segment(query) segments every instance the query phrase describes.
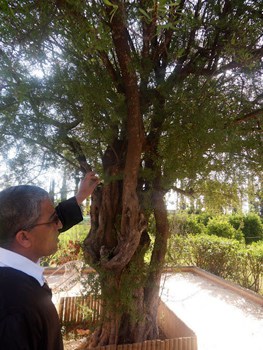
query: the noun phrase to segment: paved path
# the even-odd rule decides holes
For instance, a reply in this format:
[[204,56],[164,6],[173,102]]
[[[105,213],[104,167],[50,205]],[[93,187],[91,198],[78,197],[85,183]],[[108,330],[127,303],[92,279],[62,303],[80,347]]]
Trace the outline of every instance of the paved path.
[[185,272],[165,276],[161,298],[173,312],[191,328],[197,336],[198,342],[198,350],[263,350],[263,307],[246,299],[231,291],[193,273]]

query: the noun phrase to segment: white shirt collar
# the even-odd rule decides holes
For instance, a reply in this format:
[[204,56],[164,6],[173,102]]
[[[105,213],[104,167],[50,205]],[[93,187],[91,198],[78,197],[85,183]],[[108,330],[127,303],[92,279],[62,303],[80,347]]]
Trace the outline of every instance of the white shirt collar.
[[25,273],[30,276],[34,278],[39,282],[42,287],[44,283],[44,279],[43,274],[44,268],[42,267],[38,264],[21,255],[14,252],[0,247],[0,267],[10,267]]

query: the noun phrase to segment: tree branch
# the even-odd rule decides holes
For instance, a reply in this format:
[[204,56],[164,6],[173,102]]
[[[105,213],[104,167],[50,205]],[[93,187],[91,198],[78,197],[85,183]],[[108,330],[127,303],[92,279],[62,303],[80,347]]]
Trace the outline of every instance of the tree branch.
[[121,81],[121,77],[118,73],[114,68],[107,54],[103,51],[99,51],[99,54],[101,59],[104,64],[104,65],[112,79],[113,83],[114,82],[118,92],[122,94],[124,94],[124,88],[120,82]]
[[236,124],[240,124],[248,121],[253,119],[255,120],[259,120],[259,118],[263,116],[263,108],[262,108],[249,112],[251,113],[246,114],[239,118],[235,119],[233,123]]
[[193,189],[191,188],[188,190],[184,190],[179,188],[175,186],[172,186],[171,189],[172,190],[178,193],[185,195],[185,196],[194,197],[194,193],[195,193]]

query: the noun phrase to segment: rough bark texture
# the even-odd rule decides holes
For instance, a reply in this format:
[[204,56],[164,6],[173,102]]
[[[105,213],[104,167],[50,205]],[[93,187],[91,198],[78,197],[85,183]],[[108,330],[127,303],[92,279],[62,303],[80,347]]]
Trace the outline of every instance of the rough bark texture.
[[[168,227],[163,194],[159,187],[160,183],[159,171],[156,176],[156,183],[151,190],[152,196],[151,201],[157,227],[157,234],[150,265],[145,265],[144,256],[150,242],[146,229],[149,218],[142,203],[145,195],[138,181],[143,149],[145,145],[141,106],[140,94],[136,74],[132,67],[130,47],[128,42],[126,24],[124,3],[117,1],[118,9],[113,16],[109,13],[112,37],[120,68],[125,94],[127,109],[127,116],[126,135],[124,140],[115,140],[105,153],[103,161],[104,171],[110,181],[97,189],[93,196],[93,200],[91,208],[91,230],[85,242],[85,258],[99,271],[104,311],[101,324],[92,336],[89,346],[94,347],[100,345],[140,342],[149,339],[158,338],[157,314],[159,289],[162,266],[164,259],[168,234]],[[156,156],[159,134],[154,134],[149,142],[154,156]]]
[[150,266],[146,266],[144,262],[144,255],[149,245],[150,240],[145,229],[145,220],[138,219],[137,226],[133,228],[133,232],[137,232],[140,237],[139,243],[130,244],[131,236],[119,237],[116,227],[120,227],[118,216],[121,208],[120,201],[116,199],[121,197],[120,183],[118,182],[96,190],[91,208],[92,228],[85,242],[86,259],[99,271],[104,312],[101,325],[97,328],[91,339],[89,346],[92,347],[110,344],[116,344],[140,342],[145,340],[158,338],[158,327],[156,321],[161,270],[161,265],[166,251],[166,242],[168,235],[168,229],[163,199],[161,194],[156,194],[154,200],[156,204],[155,214],[159,227],[159,233],[156,238],[155,246]]
[[[123,179],[118,179],[124,170],[128,153],[126,143],[117,142],[106,151],[104,159],[104,170],[109,178],[117,178],[97,188],[92,197],[91,214],[91,230],[84,243],[85,249],[85,256],[88,262],[99,272],[104,312],[101,325],[97,328],[90,341],[89,346],[93,347],[101,345],[140,342],[145,340],[158,338],[158,327],[156,321],[159,290],[162,266],[165,257],[168,234],[168,227],[166,209],[162,192],[160,188],[160,177],[155,180],[155,188],[151,199],[156,225],[156,236],[150,264],[146,265],[144,261],[144,255],[149,246],[150,240],[146,230],[146,226],[148,218],[144,210],[143,205],[139,206],[138,197],[142,201],[143,194],[137,195],[139,191],[139,185],[133,194],[135,201],[123,202],[123,191],[127,185]],[[137,184],[137,176],[129,180]]]

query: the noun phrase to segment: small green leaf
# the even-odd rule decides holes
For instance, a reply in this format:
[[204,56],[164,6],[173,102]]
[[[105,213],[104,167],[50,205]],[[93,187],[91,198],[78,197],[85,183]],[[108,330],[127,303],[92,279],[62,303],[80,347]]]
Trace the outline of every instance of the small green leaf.
[[151,18],[144,9],[140,8],[139,9],[139,10],[143,15],[144,16],[150,21],[151,21]]
[[103,0],[105,4],[106,5],[114,7],[115,5],[108,0]]

